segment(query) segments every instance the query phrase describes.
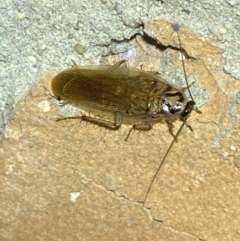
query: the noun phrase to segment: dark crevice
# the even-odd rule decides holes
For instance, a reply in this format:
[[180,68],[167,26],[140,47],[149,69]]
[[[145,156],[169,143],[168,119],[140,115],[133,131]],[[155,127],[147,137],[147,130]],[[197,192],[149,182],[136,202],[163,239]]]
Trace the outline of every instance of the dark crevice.
[[145,33],[142,35],[138,33],[135,34],[130,37],[132,38],[121,40],[112,39],[110,44],[104,46],[111,46],[113,42],[114,43],[120,44],[121,43],[128,43],[132,40],[136,38],[137,36],[141,36],[146,43],[150,45],[154,46],[159,49],[159,50],[163,52],[164,51],[167,49],[171,49],[177,51],[181,51],[187,60],[188,59],[195,60],[197,59],[193,57],[188,54],[185,50],[185,49],[172,46],[173,45],[167,45],[167,46],[162,44],[157,40],[153,38]]
[[[176,47],[171,45],[164,45],[156,39],[150,36],[144,32],[144,24],[142,23],[143,24],[139,24],[137,28],[141,27],[143,30],[143,34],[137,33],[133,34],[130,38],[120,39],[122,40],[115,39],[111,39],[110,43],[105,45],[99,44],[101,45],[94,45],[97,46],[102,46],[109,47],[113,45],[111,44],[118,44],[125,43],[127,44],[133,40],[138,36],[141,36],[146,43],[150,45],[154,46],[160,50],[160,51],[164,51],[167,49],[171,49],[177,51],[181,51],[183,55],[184,55],[186,59],[195,60],[197,59],[189,55],[186,51],[186,50],[179,46],[180,47]],[[178,32],[180,28],[180,27],[178,24],[174,24],[176,25],[173,25],[173,33],[174,31]],[[111,53],[112,55],[116,54],[116,53]],[[180,37],[181,39],[181,36]],[[180,43],[179,44],[180,46]]]
[[163,45],[159,42],[153,38],[145,34],[142,36],[142,37],[147,44],[154,46],[160,50],[161,51],[165,51],[168,47],[169,46],[165,46]]
[[153,38],[145,33],[143,36],[142,36],[145,41],[150,45],[152,45],[159,49],[159,50],[164,51],[169,48],[170,49],[177,51],[181,51],[185,57],[186,59],[190,59],[195,60],[197,59],[193,57],[188,54],[185,50],[185,49],[172,46],[173,45],[167,45],[167,46],[162,44],[157,40]]

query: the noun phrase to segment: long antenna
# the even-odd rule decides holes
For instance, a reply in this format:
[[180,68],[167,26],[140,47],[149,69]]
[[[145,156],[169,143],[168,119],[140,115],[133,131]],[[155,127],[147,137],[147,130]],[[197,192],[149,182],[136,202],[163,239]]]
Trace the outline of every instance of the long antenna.
[[173,27],[173,28],[177,34],[178,39],[180,48],[181,55],[181,59],[183,68],[184,75],[187,86],[188,91],[191,99],[194,101],[194,100],[191,93],[189,88],[189,84],[187,78],[185,66],[185,62],[184,61],[182,52],[183,50],[180,37],[178,33],[179,27],[177,28],[175,27],[180,25],[175,24],[171,26]]
[[169,152],[171,149],[178,136],[180,133],[186,122],[186,119],[182,124],[177,133],[174,137],[174,138],[171,143],[161,162],[156,172],[155,173],[155,174],[152,179],[148,189],[146,195],[144,199],[143,204],[144,205],[146,201],[151,188],[154,182],[154,181],[165,161],[167,156],[168,156]]
[[[153,177],[149,186],[145,197],[143,203],[144,206],[148,196],[155,179],[156,178],[168,155],[173,145],[180,133],[182,129],[186,124],[187,120],[187,117],[183,122],[177,133],[172,141],[159,166]],[[173,29],[177,34],[178,39],[180,48],[181,55],[181,59],[183,68],[184,75],[187,86],[188,91],[191,99],[195,105],[195,101],[194,101],[191,93],[189,88],[189,84],[187,78],[186,72],[185,65],[182,52],[183,50],[179,34],[178,33],[178,32],[180,28],[179,24],[173,24],[172,27]],[[190,129],[191,131],[192,129],[191,127],[187,125]],[[196,109],[197,112],[201,112],[199,111]]]
[[[184,50],[182,46],[180,37],[178,32],[180,28],[179,24],[173,24],[172,27],[175,32],[176,32],[178,39],[181,52],[181,58],[183,69],[183,71],[185,79],[187,85],[187,89],[190,97],[194,103],[195,104],[195,102],[192,95],[189,86],[190,88],[188,81],[186,73],[185,63],[184,61],[182,52],[184,52]],[[202,113],[195,105],[194,109],[198,114],[201,114]],[[184,121],[184,124],[186,124],[186,121]]]

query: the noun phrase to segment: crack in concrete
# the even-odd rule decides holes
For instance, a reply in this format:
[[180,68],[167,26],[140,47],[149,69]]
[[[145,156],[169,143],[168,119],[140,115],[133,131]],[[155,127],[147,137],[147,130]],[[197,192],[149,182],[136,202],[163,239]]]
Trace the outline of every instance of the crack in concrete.
[[168,228],[174,230],[175,232],[184,233],[191,236],[196,238],[197,240],[202,241],[206,241],[206,240],[199,238],[196,235],[189,233],[181,231],[178,230],[170,226],[166,226],[163,221],[163,220],[156,218],[154,218],[154,216],[152,212],[150,207],[145,206],[143,201],[133,200],[132,200],[124,195],[122,194],[118,194],[113,190],[109,189],[103,185],[91,179],[87,179],[98,186],[103,188],[109,192],[113,193],[114,195],[115,196],[120,199],[123,199],[131,203],[140,204],[142,205],[143,209],[147,212],[149,216],[152,221],[160,223],[166,228]]

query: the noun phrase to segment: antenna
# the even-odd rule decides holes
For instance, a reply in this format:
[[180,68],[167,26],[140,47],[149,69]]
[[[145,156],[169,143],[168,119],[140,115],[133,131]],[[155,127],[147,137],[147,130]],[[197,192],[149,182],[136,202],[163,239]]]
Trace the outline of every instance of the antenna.
[[149,193],[154,182],[154,181],[163,165],[173,145],[180,133],[184,126],[185,124],[192,132],[193,130],[190,125],[187,124],[187,120],[193,108],[198,114],[203,113],[196,108],[198,107],[195,107],[195,102],[192,95],[190,91],[189,84],[187,78],[186,72],[185,65],[182,52],[184,52],[184,50],[183,50],[180,37],[178,33],[180,26],[179,24],[173,24],[172,27],[173,29],[177,34],[178,39],[180,48],[181,55],[181,59],[183,68],[184,75],[187,87],[191,101],[189,101],[190,105],[189,103],[188,111],[189,111],[187,116],[182,119],[183,122],[179,129],[177,133],[174,137],[162,160],[157,170],[154,175],[148,188],[144,199],[143,202],[143,206],[144,206],[147,199]]
[[182,47],[181,40],[178,32],[180,28],[179,24],[173,24],[172,26],[174,31],[178,34],[177,35],[179,43],[181,55],[181,59],[183,68],[183,71],[185,79],[187,86],[187,87],[190,97],[194,102],[195,104],[195,102],[192,95],[190,90],[188,81],[186,73],[185,63],[183,57],[182,51],[184,51]]
[[152,179],[147,191],[146,195],[143,202],[143,204],[144,206],[147,199],[149,193],[154,182],[154,181],[158,174],[166,159],[166,158],[168,155],[174,143],[177,139],[177,138],[180,133],[186,122],[186,119],[182,124],[177,133],[174,137],[174,138],[171,143],[161,162],[156,172],[155,173],[155,174]]

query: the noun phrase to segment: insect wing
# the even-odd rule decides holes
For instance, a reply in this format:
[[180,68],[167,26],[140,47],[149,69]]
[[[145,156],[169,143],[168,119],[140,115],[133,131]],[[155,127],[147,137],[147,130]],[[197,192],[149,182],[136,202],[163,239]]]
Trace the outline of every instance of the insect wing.
[[88,110],[92,110],[93,109],[105,112],[112,112],[117,111],[123,113],[130,113],[135,114],[142,113],[144,114],[148,107],[149,100],[155,95],[161,95],[161,92],[167,87],[167,83],[154,73],[142,71],[134,68],[128,68],[125,63],[119,63],[114,65],[90,66],[68,69],[62,72],[55,77],[52,82],[52,89],[54,94],[64,100],[74,104],[79,105]]

